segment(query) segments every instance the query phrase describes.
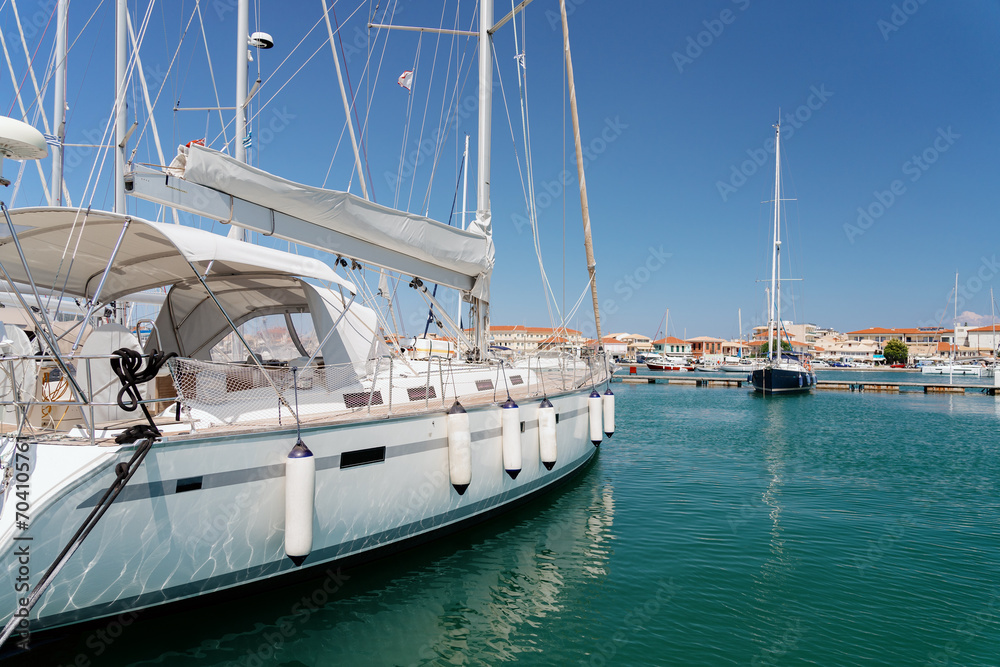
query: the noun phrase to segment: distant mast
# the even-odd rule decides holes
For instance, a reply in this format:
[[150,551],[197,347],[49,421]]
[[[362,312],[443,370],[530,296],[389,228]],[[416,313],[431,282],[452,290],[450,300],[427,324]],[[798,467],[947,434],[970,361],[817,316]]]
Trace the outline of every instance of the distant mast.
[[775,177],[773,234],[774,242],[772,254],[772,270],[769,309],[768,339],[769,353],[769,358],[773,361],[781,356],[775,349],[780,350],[780,339],[775,345],[771,345],[780,330],[780,270],[779,265],[780,255],[780,121],[775,125],[776,130],[775,149]]

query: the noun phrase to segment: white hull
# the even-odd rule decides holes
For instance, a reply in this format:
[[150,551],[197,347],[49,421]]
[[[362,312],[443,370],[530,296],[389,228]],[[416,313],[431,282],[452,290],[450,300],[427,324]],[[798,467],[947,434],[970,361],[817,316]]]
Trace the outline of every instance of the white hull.
[[[145,608],[271,579],[297,569],[284,553],[284,461],[296,438],[294,428],[275,431],[247,431],[236,435],[166,437],[155,445],[130,483],[66,565],[31,613],[31,630],[51,628]],[[472,483],[461,497],[450,483],[446,422],[443,410],[419,415],[304,428],[301,437],[317,458],[313,548],[302,567],[330,566],[346,559],[363,561],[367,555],[483,517],[558,482],[588,462],[596,451],[588,432],[587,389],[550,398],[557,411],[558,460],[550,472],[540,463],[537,421],[538,400],[522,400],[522,470],[515,480],[503,471],[499,405],[469,407],[472,445]],[[17,577],[19,537],[31,537],[32,586],[49,566],[114,478],[114,465],[130,457],[132,447],[33,445],[29,454],[37,469],[31,477],[31,526],[27,532],[15,526],[15,498],[9,495],[0,517],[0,550],[10,583]],[[343,468],[342,453],[373,448],[376,444],[385,446],[384,461]],[[0,588],[0,608],[9,613],[17,607],[13,585]],[[75,471],[71,475],[45,473],[56,469]]]
[[721,371],[735,373],[749,373],[760,366],[752,364],[724,364],[719,367]]
[[951,374],[956,375],[966,375],[978,377],[984,375],[984,367],[978,366],[965,366],[960,365],[956,366],[925,366],[921,368],[921,373],[928,374],[947,375]]

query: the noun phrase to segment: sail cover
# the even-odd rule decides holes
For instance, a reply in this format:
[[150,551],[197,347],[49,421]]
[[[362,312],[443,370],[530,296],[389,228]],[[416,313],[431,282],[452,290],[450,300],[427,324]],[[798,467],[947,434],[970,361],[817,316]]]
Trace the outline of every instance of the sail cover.
[[[467,231],[425,217],[385,207],[348,193],[318,188],[292,182],[243,163],[217,151],[198,145],[181,148],[170,169],[170,174],[182,176],[184,180],[270,210],[273,235],[308,245],[320,247],[389,269],[409,273],[470,292],[479,299],[488,300],[489,280],[494,263],[494,251],[489,224],[472,224]],[[230,221],[246,226],[240,217],[244,209],[232,203],[229,207]],[[338,240],[351,239],[362,243],[345,248],[338,247]],[[436,268],[464,279],[449,279],[431,270],[421,271]],[[274,212],[296,219],[283,226],[283,217]],[[331,232],[328,242],[324,242],[324,230]],[[403,262],[400,258],[412,258],[414,263]],[[305,229],[295,221],[310,223]]]

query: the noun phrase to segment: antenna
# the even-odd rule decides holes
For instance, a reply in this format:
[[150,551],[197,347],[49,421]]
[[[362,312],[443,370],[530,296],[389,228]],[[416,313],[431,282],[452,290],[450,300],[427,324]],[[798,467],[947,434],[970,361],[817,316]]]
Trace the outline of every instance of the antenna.
[[41,132],[26,123],[7,117],[0,116],[0,185],[6,187],[10,185],[10,180],[3,178],[2,166],[4,158],[18,160],[41,159],[47,157],[48,153],[47,145]]

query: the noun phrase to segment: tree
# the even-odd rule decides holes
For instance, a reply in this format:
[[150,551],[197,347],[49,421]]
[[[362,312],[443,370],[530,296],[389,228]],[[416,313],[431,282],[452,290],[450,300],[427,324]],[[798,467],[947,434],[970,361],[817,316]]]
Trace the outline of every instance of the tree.
[[[770,354],[770,344],[765,344],[759,352],[759,356],[764,357],[768,357]],[[792,349],[790,343],[786,340],[781,340],[781,350],[786,351],[791,351]]]
[[883,350],[883,354],[887,363],[891,364],[906,363],[908,359],[908,346],[900,340],[893,339],[887,342]]

